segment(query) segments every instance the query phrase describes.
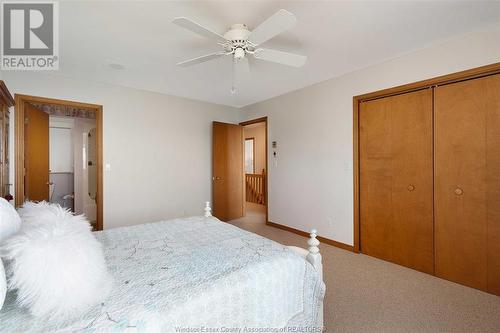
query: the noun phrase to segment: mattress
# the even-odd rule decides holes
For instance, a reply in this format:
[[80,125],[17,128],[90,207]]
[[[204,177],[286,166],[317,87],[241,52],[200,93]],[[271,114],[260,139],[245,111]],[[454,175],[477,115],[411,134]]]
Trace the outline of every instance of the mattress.
[[267,332],[278,331],[283,328],[310,331],[316,324],[325,289],[321,278],[311,265],[285,246],[220,221],[212,217],[192,217],[119,228],[96,232],[95,236],[103,245],[107,264],[114,279],[113,290],[107,299],[82,316],[63,323],[53,323],[32,317],[26,310],[14,305],[15,294],[10,293],[0,313],[0,332],[123,332],[173,332],[228,331]]

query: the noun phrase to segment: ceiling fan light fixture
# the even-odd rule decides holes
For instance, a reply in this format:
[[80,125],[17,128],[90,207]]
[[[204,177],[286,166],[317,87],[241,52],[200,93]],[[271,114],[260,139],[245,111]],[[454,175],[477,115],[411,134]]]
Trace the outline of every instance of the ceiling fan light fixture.
[[236,62],[245,57],[245,50],[243,48],[239,47],[234,50],[234,59]]

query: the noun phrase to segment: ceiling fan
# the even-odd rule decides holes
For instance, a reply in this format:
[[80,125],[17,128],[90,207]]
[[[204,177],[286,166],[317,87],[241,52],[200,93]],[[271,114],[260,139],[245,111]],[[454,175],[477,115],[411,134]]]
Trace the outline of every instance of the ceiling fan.
[[178,17],[174,18],[173,23],[204,37],[214,40],[222,49],[221,51],[205,55],[178,63],[177,66],[186,67],[226,56],[233,56],[234,72],[249,72],[248,56],[252,56],[260,60],[273,62],[294,67],[300,67],[304,65],[307,59],[306,56],[270,49],[261,48],[258,46],[294,26],[297,21],[295,15],[283,9],[280,9],[251,32],[245,24],[234,24],[222,35],[195,22],[185,17]]

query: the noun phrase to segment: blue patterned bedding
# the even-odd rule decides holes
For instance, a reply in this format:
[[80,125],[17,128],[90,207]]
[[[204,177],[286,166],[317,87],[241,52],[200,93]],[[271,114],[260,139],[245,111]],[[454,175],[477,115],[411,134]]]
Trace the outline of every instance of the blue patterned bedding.
[[203,327],[207,330],[240,328],[242,332],[271,332],[284,327],[301,327],[306,329],[317,325],[318,311],[324,295],[324,284],[311,265],[283,245],[235,227],[211,217],[192,217],[113,229],[96,233],[96,237],[102,242],[108,266],[114,278],[114,288],[107,300],[79,318],[65,324],[57,324],[34,318],[25,310],[18,308],[14,303],[14,295],[9,295],[0,314],[0,332],[125,332],[200,332]]

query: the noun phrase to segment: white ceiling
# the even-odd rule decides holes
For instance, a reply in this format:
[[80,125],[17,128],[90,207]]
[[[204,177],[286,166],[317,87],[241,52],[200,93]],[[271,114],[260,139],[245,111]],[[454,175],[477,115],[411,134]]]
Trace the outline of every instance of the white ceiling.
[[[232,1],[128,2],[60,2],[60,40],[61,74],[76,77],[238,107],[254,103],[402,55],[448,38],[500,21],[500,2],[452,2],[448,1],[420,2],[397,2],[259,1],[236,2]],[[298,24],[291,30],[267,42],[262,46],[308,55],[308,61],[303,68],[298,69],[251,59],[251,73],[238,81],[238,94],[230,95],[231,79],[231,61],[229,57],[187,68],[176,67],[177,62],[219,50],[217,45],[171,23],[175,16],[186,16],[221,33],[232,23],[246,23],[251,30],[281,7],[297,15]],[[116,70],[109,67],[109,62],[125,65],[125,70]]]

